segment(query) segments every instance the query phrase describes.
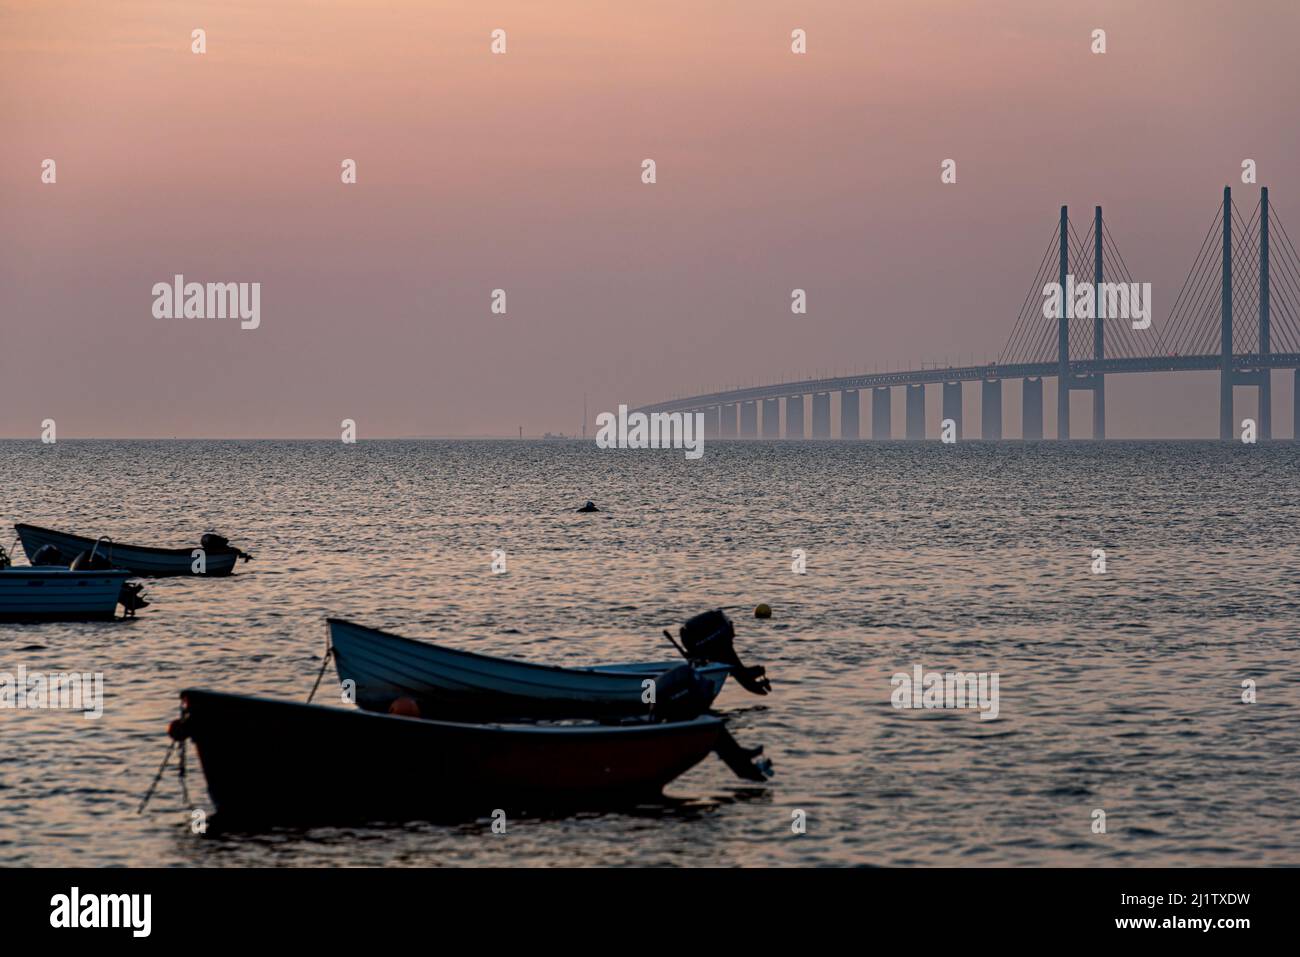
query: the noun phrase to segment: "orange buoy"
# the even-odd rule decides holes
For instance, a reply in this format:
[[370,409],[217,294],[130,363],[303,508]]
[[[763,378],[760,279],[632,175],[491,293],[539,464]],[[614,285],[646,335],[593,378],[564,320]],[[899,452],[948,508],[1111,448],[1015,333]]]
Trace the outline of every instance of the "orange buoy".
[[409,697],[399,697],[390,704],[387,712],[391,715],[395,715],[420,718],[420,710],[416,701]]

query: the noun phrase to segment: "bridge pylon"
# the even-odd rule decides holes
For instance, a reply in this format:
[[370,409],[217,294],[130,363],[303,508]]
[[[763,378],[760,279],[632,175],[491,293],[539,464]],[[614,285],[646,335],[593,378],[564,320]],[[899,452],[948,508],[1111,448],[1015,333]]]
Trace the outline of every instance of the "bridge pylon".
[[[1259,353],[1263,356],[1269,355],[1271,348],[1270,308],[1269,239],[1269,187],[1261,187],[1260,224],[1260,257],[1259,261],[1260,279],[1259,304]],[[1259,439],[1267,441],[1272,439],[1271,369],[1265,365],[1260,372],[1262,376],[1259,387]]]
[[[1257,441],[1272,439],[1271,366],[1268,359],[1272,354],[1272,287],[1270,269],[1270,205],[1268,187],[1261,187],[1258,215],[1258,237],[1250,232],[1256,221],[1253,215],[1248,222],[1239,222],[1233,206],[1230,187],[1225,186],[1223,191],[1220,285],[1219,369],[1220,373],[1220,440],[1234,441],[1236,427],[1233,390],[1236,386],[1256,387],[1258,391],[1258,419],[1255,432]],[[1248,310],[1252,307],[1251,297],[1256,296],[1258,304],[1257,340],[1252,344],[1247,329],[1244,343],[1237,341],[1234,310],[1238,293]],[[1258,289],[1251,284],[1251,247],[1258,245]],[[1283,276],[1295,269],[1289,258]],[[1243,353],[1236,352],[1239,345],[1245,349]],[[1284,337],[1289,332],[1284,321]]]
[[1232,360],[1233,329],[1232,324],[1232,213],[1231,187],[1225,186],[1223,191],[1222,232],[1221,298],[1220,321],[1220,441],[1231,441],[1233,432],[1233,398],[1234,372]]
[[[1094,216],[1094,286],[1097,296],[1093,324],[1093,356],[1095,360],[1101,360],[1105,358],[1104,335],[1104,322],[1100,306],[1101,300],[1100,293],[1103,281],[1103,221],[1102,206],[1096,205]],[[1105,387],[1104,374],[1098,373],[1094,376],[1093,399],[1093,439],[1099,441],[1104,440],[1106,431],[1105,414]]]
[[1058,439],[1068,441],[1070,437],[1070,388],[1069,353],[1069,313],[1072,307],[1066,300],[1067,278],[1069,271],[1069,229],[1068,206],[1062,205],[1060,211],[1059,240],[1059,287],[1062,291],[1061,305],[1058,323]]
[[[1091,391],[1093,395],[1093,438],[1100,440],[1105,438],[1105,397],[1104,374],[1074,375],[1070,372],[1070,321],[1068,316],[1073,307],[1067,300],[1067,280],[1072,274],[1070,266],[1070,226],[1067,206],[1062,206],[1060,213],[1059,244],[1059,281],[1062,297],[1057,333],[1058,439],[1070,440],[1070,392],[1075,391]],[[1096,206],[1094,212],[1094,261],[1092,266],[1093,312],[1091,332],[1092,358],[1100,361],[1105,355],[1102,285],[1103,267],[1103,229],[1102,206]],[[1076,249],[1076,255],[1082,255],[1082,250]]]

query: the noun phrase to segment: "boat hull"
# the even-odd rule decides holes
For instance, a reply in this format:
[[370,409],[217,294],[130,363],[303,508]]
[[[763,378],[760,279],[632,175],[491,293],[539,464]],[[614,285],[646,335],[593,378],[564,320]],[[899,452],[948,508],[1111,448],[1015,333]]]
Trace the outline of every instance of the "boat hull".
[[223,820],[264,823],[308,823],[415,820],[488,815],[498,809],[516,813],[610,807],[658,796],[664,785],[698,763],[713,749],[724,726],[719,718],[705,717],[668,724],[562,727],[457,724],[199,690],[182,692],[186,734],[195,742],[213,804]]
[[[193,575],[194,548],[156,548],[105,542],[99,546],[99,551],[106,556],[115,567],[125,569],[137,575],[155,577]],[[15,528],[29,562],[43,545],[52,544],[59,548],[70,560],[82,551],[88,551],[97,545],[95,539],[19,523]],[[223,577],[231,574],[238,559],[236,552],[218,552],[205,554],[206,577]]]
[[[644,682],[684,663],[680,661],[636,663],[580,669],[556,667],[466,652],[398,636],[338,619],[329,619],[330,641],[340,682],[351,681],[356,703],[365,710],[385,712],[396,699],[406,697],[418,702],[423,717],[488,720],[543,718],[591,718],[641,716],[651,713]],[[710,664],[695,669],[711,691],[700,707],[705,709],[722,689],[730,670],[726,665]]]
[[62,620],[107,620],[114,619],[123,583],[130,577],[130,572],[113,570],[89,571],[73,571],[55,568],[9,568],[0,571],[0,621],[19,622]]

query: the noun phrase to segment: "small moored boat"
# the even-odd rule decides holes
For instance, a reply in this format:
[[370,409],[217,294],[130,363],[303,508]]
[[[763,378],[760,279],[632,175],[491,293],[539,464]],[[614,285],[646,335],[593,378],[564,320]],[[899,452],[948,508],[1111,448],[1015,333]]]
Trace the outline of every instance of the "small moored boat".
[[64,568],[0,567],[0,621],[23,622],[59,620],[108,620],[113,618],[131,572],[121,570],[74,571]]
[[[688,692],[674,703],[674,717],[692,716],[706,711],[721,690],[734,666],[719,662],[650,661],[577,668],[551,666],[469,652],[408,638],[332,617],[328,622],[331,648],[340,682],[352,682],[353,699],[363,709],[387,713],[399,699],[410,699],[422,717],[461,720],[497,720],[547,718],[610,718],[652,715],[676,688]],[[655,682],[654,703],[649,702],[647,681]],[[671,688],[664,683],[671,674]]]
[[251,556],[232,546],[221,536],[209,533],[202,536],[199,546],[188,548],[162,548],[121,544],[102,538],[98,540],[27,524],[16,524],[15,528],[29,561],[36,565],[38,561],[66,565],[78,554],[95,550],[106,556],[113,566],[144,576],[167,576],[190,575],[223,576],[230,575],[239,559],[249,560]]
[[665,785],[701,761],[715,747],[725,730],[721,719],[707,716],[679,722],[568,726],[458,724],[201,690],[186,690],[181,695],[183,716],[168,733],[195,742],[213,803],[223,819],[270,824],[417,820],[467,812],[483,816],[498,808],[514,811],[571,810],[618,806],[656,797]]

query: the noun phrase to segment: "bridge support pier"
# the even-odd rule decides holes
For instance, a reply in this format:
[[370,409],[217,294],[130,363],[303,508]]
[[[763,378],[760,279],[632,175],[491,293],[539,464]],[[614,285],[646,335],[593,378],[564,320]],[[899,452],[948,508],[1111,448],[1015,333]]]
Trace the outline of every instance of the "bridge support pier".
[[1002,386],[1001,380],[984,380],[981,384],[981,438],[990,441],[997,441],[1002,439]]
[[[1259,418],[1256,424],[1256,441],[1271,438],[1271,414],[1265,412],[1266,405],[1271,403],[1270,386],[1271,370],[1267,368],[1245,371],[1233,371],[1230,376],[1228,389],[1230,396],[1233,386],[1244,386],[1258,388]],[[1231,423],[1228,441],[1236,437],[1235,430],[1237,423]],[[1264,421],[1269,421],[1269,434],[1264,434]]]
[[758,433],[757,421],[758,413],[756,401],[747,401],[740,404],[740,435],[744,438],[756,438]]
[[[872,391],[872,440],[891,440],[892,415],[891,410],[891,389],[887,387],[874,387]],[[1300,383],[1300,371],[1297,372],[1298,380]]]
[[723,438],[734,438],[737,433],[736,404],[731,403],[720,405],[720,436]]
[[858,390],[843,390],[841,392],[840,435],[841,439],[859,439],[859,415],[860,411],[859,394]]
[[905,408],[906,436],[907,440],[923,440],[925,436],[925,385],[907,385],[906,390],[906,404]]
[[962,440],[963,430],[962,420],[963,406],[963,390],[961,381],[943,383],[942,392],[942,418],[954,420],[955,426],[955,436],[958,441]]
[[[1068,402],[1069,391],[1078,391],[1089,390],[1093,392],[1093,437],[1097,439],[1104,438],[1104,377],[1101,373],[1091,375],[1069,376],[1058,380],[1058,388],[1065,392],[1064,414],[1068,417],[1069,401]],[[1068,438],[1068,434],[1062,437]]]
[[802,439],[804,435],[804,397],[801,395],[786,397],[786,438]]
[[1272,428],[1271,377],[1271,370],[1267,368],[1261,370],[1262,379],[1259,386],[1258,399],[1259,405],[1258,440],[1263,441],[1270,441],[1272,437]]
[[779,399],[764,399],[762,405],[762,437],[767,438],[779,438],[781,433],[780,426],[780,420]]
[[702,411],[704,418],[704,438],[717,438],[719,434],[720,419],[718,406],[709,406],[702,410],[695,410],[686,414],[693,415],[698,412]]
[[831,433],[830,393],[817,393],[812,396],[812,438],[830,439]]
[[1232,376],[1230,372],[1221,371],[1220,396],[1220,440],[1226,442],[1232,441],[1233,435],[1233,429],[1232,425],[1234,413],[1233,406],[1233,395]]
[[1022,438],[1027,441],[1043,439],[1043,380],[1026,378],[1022,383]]

